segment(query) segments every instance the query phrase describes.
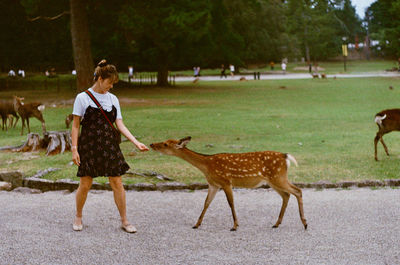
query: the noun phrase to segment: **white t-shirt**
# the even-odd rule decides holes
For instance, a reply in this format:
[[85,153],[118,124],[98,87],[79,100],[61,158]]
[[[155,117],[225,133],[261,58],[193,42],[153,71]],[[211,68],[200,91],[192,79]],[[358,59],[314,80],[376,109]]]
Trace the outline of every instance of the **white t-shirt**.
[[[109,92],[102,94],[94,92],[92,88],[89,88],[89,90],[97,100],[105,111],[110,111],[112,110],[112,106],[114,105],[117,111],[117,119],[122,119],[122,117],[118,98],[113,94]],[[96,104],[94,102],[85,92],[80,92],[77,96],[75,100],[73,108],[73,113],[71,114],[76,115],[82,117],[84,116],[86,109],[90,106],[94,108],[98,108]]]

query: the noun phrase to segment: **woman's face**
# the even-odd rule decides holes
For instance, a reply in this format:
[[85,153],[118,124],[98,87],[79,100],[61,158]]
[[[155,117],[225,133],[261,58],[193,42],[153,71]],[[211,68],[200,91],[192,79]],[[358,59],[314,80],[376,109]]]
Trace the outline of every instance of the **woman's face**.
[[102,91],[107,92],[112,88],[113,88],[114,80],[111,78],[102,79],[101,77],[97,80],[99,80],[100,87]]

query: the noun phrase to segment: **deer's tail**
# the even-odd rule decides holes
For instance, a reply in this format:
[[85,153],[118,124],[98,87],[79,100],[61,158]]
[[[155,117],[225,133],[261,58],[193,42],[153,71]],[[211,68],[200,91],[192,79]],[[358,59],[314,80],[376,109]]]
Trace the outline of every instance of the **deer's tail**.
[[298,165],[298,164],[296,160],[292,155],[288,154],[286,154],[286,162],[288,169],[290,166],[290,162],[293,162],[297,167]]
[[381,127],[382,127],[382,121],[386,118],[386,114],[382,115],[384,116],[379,116],[379,115],[378,113],[375,117],[375,124],[376,122],[378,126]]

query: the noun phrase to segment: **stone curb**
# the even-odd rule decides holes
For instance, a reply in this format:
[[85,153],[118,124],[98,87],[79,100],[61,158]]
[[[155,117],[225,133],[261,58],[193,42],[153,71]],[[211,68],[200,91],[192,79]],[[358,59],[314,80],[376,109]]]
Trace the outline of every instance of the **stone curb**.
[[[17,187],[26,187],[40,190],[44,192],[49,191],[66,190],[73,191],[77,189],[79,185],[79,182],[68,179],[62,179],[54,181],[32,177],[23,178],[23,174],[19,171],[15,171],[13,172],[0,172],[0,181],[3,181],[11,183],[13,189]],[[400,179],[387,179],[385,180],[345,181],[334,183],[327,181],[320,181],[313,183],[292,183],[300,188],[328,189],[358,187],[400,187]],[[144,191],[158,191],[181,190],[200,190],[208,188],[208,184],[202,183],[197,183],[187,184],[176,182],[166,182],[154,184],[147,183],[129,184],[124,184],[124,188],[127,190]],[[103,184],[93,182],[92,189],[95,190],[112,190],[109,183]],[[267,185],[264,185],[259,188],[271,188]]]

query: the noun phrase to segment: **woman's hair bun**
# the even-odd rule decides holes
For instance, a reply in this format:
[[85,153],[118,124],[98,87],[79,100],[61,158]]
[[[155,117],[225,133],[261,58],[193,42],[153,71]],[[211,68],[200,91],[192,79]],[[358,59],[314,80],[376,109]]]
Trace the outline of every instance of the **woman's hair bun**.
[[98,63],[98,65],[99,67],[103,67],[107,65],[107,61],[104,59],[102,60]]

